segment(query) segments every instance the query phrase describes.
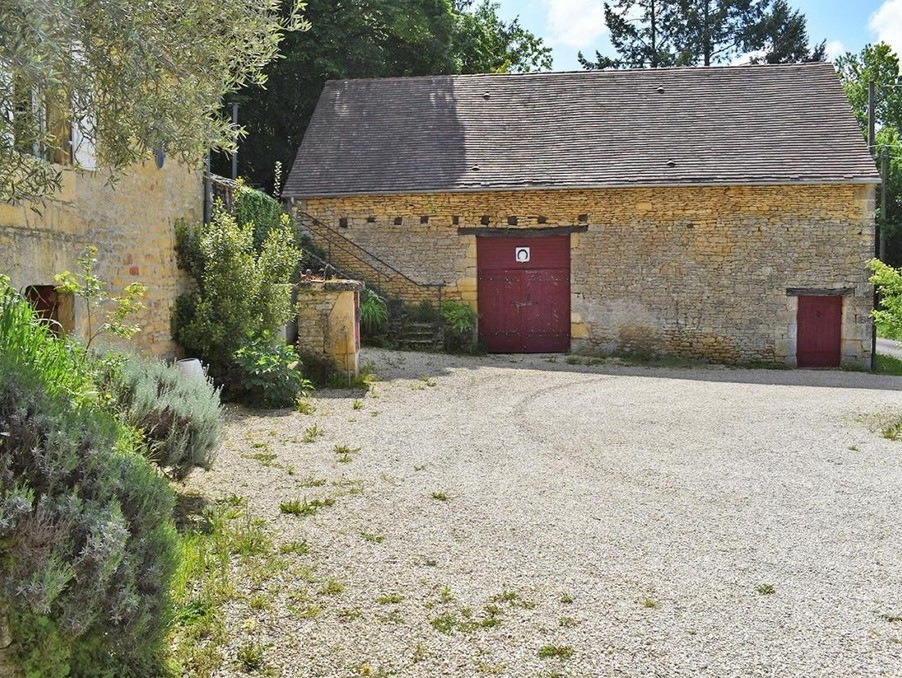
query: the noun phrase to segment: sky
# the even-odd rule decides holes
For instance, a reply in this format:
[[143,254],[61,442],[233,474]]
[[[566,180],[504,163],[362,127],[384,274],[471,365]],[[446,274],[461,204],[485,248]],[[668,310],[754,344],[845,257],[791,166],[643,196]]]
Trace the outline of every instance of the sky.
[[[554,70],[576,70],[580,68],[577,58],[579,50],[594,58],[595,49],[613,56],[603,19],[603,0],[499,0],[501,13],[507,20],[519,16],[524,27],[541,37],[553,48]],[[828,59],[848,51],[859,52],[866,44],[882,40],[888,42],[898,52],[902,52],[902,0],[789,0],[789,5],[802,11],[807,16],[809,36],[814,44],[826,39]]]

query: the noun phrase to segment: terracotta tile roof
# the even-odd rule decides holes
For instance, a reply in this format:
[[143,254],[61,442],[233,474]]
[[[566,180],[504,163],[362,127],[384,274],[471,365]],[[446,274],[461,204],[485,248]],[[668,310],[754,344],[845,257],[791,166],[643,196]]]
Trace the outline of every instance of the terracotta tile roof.
[[452,76],[332,81],[325,86],[282,195],[288,198],[352,194],[440,192],[652,185],[806,183],[874,183],[880,179],[831,64],[798,65],[728,67],[503,75]]

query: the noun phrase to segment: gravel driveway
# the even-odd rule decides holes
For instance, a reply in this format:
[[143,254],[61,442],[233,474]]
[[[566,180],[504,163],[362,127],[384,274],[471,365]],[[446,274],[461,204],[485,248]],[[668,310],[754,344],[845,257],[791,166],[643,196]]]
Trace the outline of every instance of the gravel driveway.
[[[243,495],[280,541],[307,540],[307,567],[288,570],[266,585],[276,601],[270,610],[255,613],[238,603],[227,610],[233,638],[223,674],[235,675],[234,647],[249,628],[267,643],[266,667],[289,676],[660,675],[902,675],[902,443],[883,439],[879,426],[893,412],[902,415],[902,379],[850,372],[654,368],[569,364],[562,355],[470,358],[368,350],[380,379],[371,392],[321,391],[314,415],[229,411],[229,438],[212,470],[189,477],[187,488],[214,497]],[[307,517],[280,514],[280,501],[329,496],[336,502]],[[316,614],[297,614],[293,594],[307,589],[318,603]],[[264,444],[276,456],[273,465],[262,464],[250,454]],[[304,432],[314,424],[324,434],[304,444]],[[335,453],[335,445],[352,448],[349,454]]]

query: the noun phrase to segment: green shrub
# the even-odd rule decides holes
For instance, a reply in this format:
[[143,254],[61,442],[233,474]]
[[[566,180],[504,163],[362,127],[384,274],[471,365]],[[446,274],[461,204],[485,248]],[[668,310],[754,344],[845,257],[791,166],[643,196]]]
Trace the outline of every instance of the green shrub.
[[292,348],[274,340],[268,333],[264,332],[260,337],[251,341],[237,351],[235,355],[235,361],[241,373],[239,380],[243,391],[243,398],[248,404],[272,407],[292,407],[298,396],[309,392],[313,387],[311,382],[303,378],[300,361],[297,354]]
[[440,310],[434,305],[427,301],[423,301],[416,305],[405,309],[405,313],[408,319],[415,322],[437,322],[441,320],[442,316]]
[[242,224],[221,209],[216,211],[211,224],[177,225],[179,263],[196,281],[196,289],[179,300],[175,321],[177,339],[189,354],[204,361],[215,378],[222,380],[233,366],[235,354],[249,336],[259,336],[265,331],[274,332],[288,321],[292,315],[290,282],[301,253],[293,243],[293,232],[287,215],[269,230],[258,252],[254,245],[254,226],[250,223]]
[[361,329],[364,337],[370,337],[382,334],[387,328],[389,317],[389,312],[388,305],[385,299],[372,290],[365,290],[361,296],[359,309]]
[[476,323],[476,314],[469,305],[462,302],[454,301],[444,301],[441,307],[441,313],[448,329],[452,332],[460,334],[471,332],[475,329]]
[[444,301],[441,306],[441,312],[445,325],[445,349],[454,352],[464,351],[470,353],[475,351],[474,334],[477,316],[470,306],[462,302],[454,301]]
[[174,498],[168,484],[136,450],[130,432],[98,405],[97,390],[91,386],[91,370],[83,349],[53,337],[35,318],[29,306],[4,283],[0,283],[0,470],[0,609],[7,611],[15,654],[27,676],[98,675],[148,675],[158,672],[164,650],[169,614],[168,586],[176,563],[177,539],[171,519]]
[[176,366],[152,360],[143,360],[134,356],[123,356],[121,361],[107,361],[106,388],[112,399],[113,406],[127,425],[139,430],[150,458],[175,478],[182,478],[194,467],[209,468],[222,437],[222,418],[219,391],[209,379],[183,377]]

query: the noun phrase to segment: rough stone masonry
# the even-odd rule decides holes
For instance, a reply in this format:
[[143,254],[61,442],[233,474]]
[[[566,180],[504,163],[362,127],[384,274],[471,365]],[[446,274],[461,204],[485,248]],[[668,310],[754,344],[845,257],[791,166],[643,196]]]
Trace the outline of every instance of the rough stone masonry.
[[[874,251],[874,185],[826,184],[818,185],[765,185],[501,191],[309,198],[296,206],[338,230],[346,237],[420,283],[443,283],[445,297],[466,301],[478,311],[476,229],[534,229],[585,225],[585,231],[571,233],[571,349],[582,352],[641,350],[735,363],[764,362],[795,366],[797,295],[813,290],[843,294],[841,364],[865,367],[870,365],[873,291],[866,266]],[[342,269],[354,274],[354,261],[338,261]]]

